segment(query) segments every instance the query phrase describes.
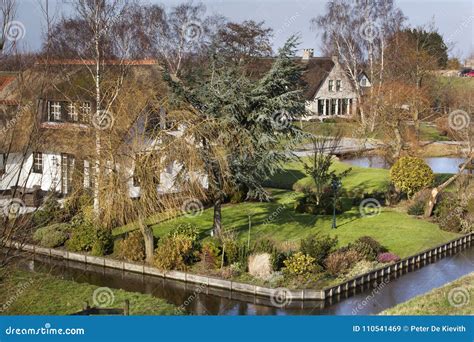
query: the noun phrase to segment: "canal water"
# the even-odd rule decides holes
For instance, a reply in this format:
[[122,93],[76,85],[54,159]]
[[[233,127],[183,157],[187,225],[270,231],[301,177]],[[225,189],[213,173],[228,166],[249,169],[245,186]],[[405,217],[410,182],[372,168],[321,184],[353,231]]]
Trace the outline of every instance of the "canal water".
[[426,265],[411,272],[404,274],[399,273],[376,284],[371,284],[355,290],[351,293],[323,301],[295,301],[287,302],[285,307],[273,307],[269,299],[211,288],[204,286],[163,279],[155,277],[74,262],[41,256],[20,256],[17,264],[20,268],[34,272],[49,273],[58,277],[84,283],[144,293],[163,298],[177,306],[183,306],[188,313],[196,315],[356,315],[377,314],[384,310],[452,281],[464,275],[474,272],[474,246],[453,254],[449,253],[447,256],[426,261]]
[[[423,158],[429,166],[430,166],[434,173],[457,173],[459,169],[459,165],[464,162],[464,158],[452,157],[434,157],[432,158]],[[341,160],[345,163],[356,166],[374,168],[384,168],[388,169],[390,166],[382,157],[378,156],[366,156],[364,157],[344,158]]]

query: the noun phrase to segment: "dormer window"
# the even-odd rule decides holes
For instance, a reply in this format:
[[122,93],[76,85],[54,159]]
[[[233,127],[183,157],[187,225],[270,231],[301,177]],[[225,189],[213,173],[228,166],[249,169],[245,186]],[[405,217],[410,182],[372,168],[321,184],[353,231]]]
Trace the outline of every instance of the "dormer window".
[[83,123],[87,124],[90,123],[91,109],[92,111],[91,103],[86,101],[81,102],[59,101],[48,101],[47,104],[48,111],[47,122],[60,122],[79,123]]
[[61,121],[61,103],[57,101],[49,101],[48,104],[48,121]]
[[81,102],[80,108],[81,120],[82,123],[90,123],[91,107],[91,103],[89,102]]
[[333,80],[329,80],[328,85],[328,89],[331,93],[333,90],[334,86],[334,82]]
[[78,120],[78,113],[76,105],[73,103],[68,103],[68,118],[70,122],[77,122]]

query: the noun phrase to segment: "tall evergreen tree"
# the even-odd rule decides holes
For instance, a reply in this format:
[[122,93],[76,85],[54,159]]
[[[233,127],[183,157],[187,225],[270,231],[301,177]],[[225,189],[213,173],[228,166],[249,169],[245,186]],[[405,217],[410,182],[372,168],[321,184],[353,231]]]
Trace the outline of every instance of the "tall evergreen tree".
[[[179,81],[167,77],[171,87],[175,106],[179,108],[192,108],[193,113],[200,116],[200,125],[209,125],[208,135],[196,137],[192,140],[201,144],[202,157],[208,179],[210,196],[214,205],[214,231],[219,234],[221,230],[221,206],[227,193],[225,184],[229,184],[231,188],[245,190],[248,198],[265,200],[269,197],[263,187],[263,181],[277,170],[279,166],[291,156],[292,149],[303,133],[291,123],[293,119],[304,113],[305,107],[301,92],[301,82],[302,69],[294,60],[297,43],[297,37],[291,37],[279,51],[278,55],[268,71],[264,72],[262,77],[255,81],[250,78],[246,69],[217,54],[210,59],[210,63]],[[226,156],[229,174],[222,174],[219,161],[212,157],[216,148],[220,148]]]

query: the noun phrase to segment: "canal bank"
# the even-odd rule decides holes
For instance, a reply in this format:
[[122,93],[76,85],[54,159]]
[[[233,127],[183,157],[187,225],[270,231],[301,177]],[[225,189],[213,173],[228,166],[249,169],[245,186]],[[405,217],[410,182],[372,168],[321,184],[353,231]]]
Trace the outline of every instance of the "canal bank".
[[383,276],[356,287],[350,288],[325,300],[300,300],[292,298],[275,304],[273,299],[256,294],[246,293],[211,287],[203,284],[196,284],[139,273],[95,265],[38,254],[20,257],[19,262],[21,268],[36,272],[46,272],[79,282],[85,282],[100,286],[107,286],[137,292],[147,293],[167,300],[193,314],[208,314],[241,315],[264,314],[272,315],[289,314],[375,314],[462,276],[474,271],[474,253],[473,248],[462,249],[458,246],[444,253],[423,259],[418,263]]

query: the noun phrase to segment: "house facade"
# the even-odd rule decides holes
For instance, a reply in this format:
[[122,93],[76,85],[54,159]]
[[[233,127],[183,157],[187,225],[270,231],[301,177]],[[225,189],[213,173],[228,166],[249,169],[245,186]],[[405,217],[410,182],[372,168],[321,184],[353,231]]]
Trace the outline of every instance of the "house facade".
[[[32,97],[20,104],[18,99],[22,97],[17,91],[25,80],[25,74],[21,77],[10,74],[4,77],[0,74],[0,166],[0,198],[10,198],[13,193],[53,192],[61,196],[66,196],[76,188],[93,189],[95,179],[96,127],[94,127],[93,118],[96,108],[92,89],[84,89],[84,84],[94,84],[84,81],[88,71],[83,68],[66,66],[67,78],[54,79],[49,85],[35,92],[32,85]],[[119,166],[127,176],[125,180],[130,197],[140,197],[140,185],[134,172],[139,155],[142,150],[150,148],[154,145],[145,139],[135,139],[132,144],[124,141],[137,120],[137,113],[128,113],[124,110],[121,118],[116,118],[114,129],[120,132],[115,134],[118,139],[107,138],[110,149],[122,150],[121,160],[114,164],[105,166],[111,170]],[[176,192],[174,179],[180,168],[176,163],[168,163],[161,172],[157,181],[157,192],[162,193]],[[159,69],[156,63],[137,66],[130,73],[130,78],[139,78],[145,90],[147,86],[145,79],[156,79]],[[131,93],[129,98],[123,98],[124,102],[141,101]],[[41,81],[35,81],[34,70],[28,74],[32,83]]]
[[[356,114],[358,102],[358,96],[353,82],[342,65],[339,62],[336,56],[331,58],[321,57],[313,57],[313,49],[306,49],[303,53],[302,62],[306,64],[305,76],[308,89],[305,94],[307,114],[302,120],[322,119],[330,117],[350,117]],[[365,74],[361,74],[358,81],[361,87],[370,87],[370,82]]]

